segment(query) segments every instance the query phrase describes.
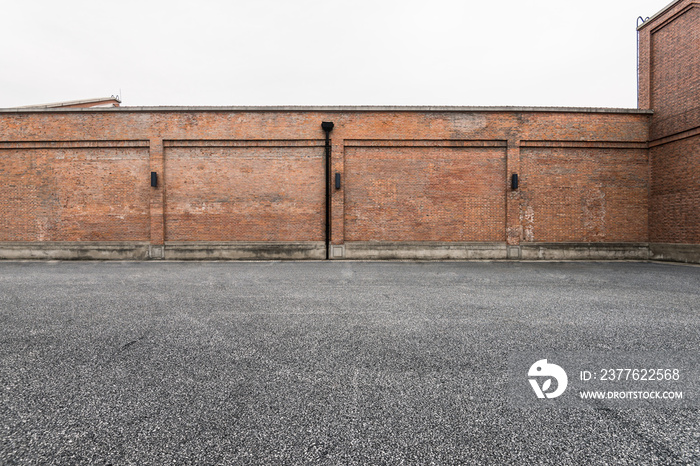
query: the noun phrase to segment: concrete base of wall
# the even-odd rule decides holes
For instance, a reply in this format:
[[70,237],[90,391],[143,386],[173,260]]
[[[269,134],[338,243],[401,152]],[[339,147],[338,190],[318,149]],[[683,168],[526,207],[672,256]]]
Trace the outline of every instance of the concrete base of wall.
[[649,243],[523,243],[519,247],[496,242],[487,243],[407,242],[345,242],[345,259],[388,259],[441,260],[445,259],[468,260],[480,259],[489,260],[512,259],[537,260],[649,260]]
[[648,243],[524,243],[520,245],[521,251],[521,259],[528,260],[649,260],[649,247]]
[[[501,260],[506,259],[541,260],[658,260],[693,263],[700,263],[700,245],[648,243],[524,243],[517,247],[499,242],[481,242],[458,243],[436,242],[348,242],[342,245],[332,245],[331,259],[384,260]],[[147,242],[1,242],[0,247],[0,259],[9,260],[144,260],[148,259],[197,260],[322,260],[326,257],[324,242],[168,242],[164,245],[151,245]]]
[[503,259],[507,259],[507,251],[506,244],[498,242],[480,243],[476,242],[462,243],[436,242],[389,242],[372,241],[368,242],[345,242],[345,259],[367,260],[371,259],[438,260]]
[[149,258],[149,242],[0,242],[0,259],[11,260],[24,260],[28,259],[49,260],[144,260]]
[[166,242],[163,251],[163,258],[174,260],[306,260],[310,259],[321,260],[326,258],[325,242]]
[[700,244],[680,244],[658,243],[650,243],[651,259],[657,260],[692,263],[700,263]]

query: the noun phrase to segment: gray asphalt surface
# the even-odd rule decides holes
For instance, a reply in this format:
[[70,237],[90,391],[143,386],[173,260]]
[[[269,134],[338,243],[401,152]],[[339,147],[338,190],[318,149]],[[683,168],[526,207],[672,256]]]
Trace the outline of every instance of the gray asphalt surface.
[[596,409],[526,410],[509,405],[503,386],[508,355],[515,350],[618,351],[697,351],[700,347],[700,267],[652,263],[523,263],[221,262],[0,262],[0,464],[184,464],[700,464],[700,412],[698,408],[626,410]]

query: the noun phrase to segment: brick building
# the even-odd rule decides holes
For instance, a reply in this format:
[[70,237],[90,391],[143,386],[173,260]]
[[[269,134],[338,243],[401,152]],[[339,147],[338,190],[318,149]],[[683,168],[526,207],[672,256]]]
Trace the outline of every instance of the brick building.
[[0,110],[0,257],[5,258],[464,258],[648,258],[700,262],[700,62],[700,2],[679,0],[640,26],[639,109],[469,107],[187,107],[29,108]]

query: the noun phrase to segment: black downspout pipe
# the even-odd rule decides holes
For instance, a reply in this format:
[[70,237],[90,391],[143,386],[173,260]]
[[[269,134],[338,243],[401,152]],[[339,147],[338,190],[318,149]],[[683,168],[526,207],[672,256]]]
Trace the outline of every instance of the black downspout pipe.
[[331,148],[330,133],[334,127],[334,122],[322,122],[322,128],[325,132],[325,205],[326,209],[325,216],[325,236],[326,260],[330,259],[330,246],[331,224],[331,183],[330,174],[331,152]]

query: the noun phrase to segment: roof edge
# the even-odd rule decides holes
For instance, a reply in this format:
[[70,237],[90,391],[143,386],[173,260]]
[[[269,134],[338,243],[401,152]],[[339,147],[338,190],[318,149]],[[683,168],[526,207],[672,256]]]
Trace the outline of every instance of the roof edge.
[[632,108],[578,107],[545,107],[523,106],[133,106],[135,107],[123,106],[119,107],[56,108],[38,107],[8,108],[0,108],[0,113],[42,113],[71,112],[532,112],[555,113],[608,113],[631,114],[653,114],[652,110]]
[[650,17],[645,20],[642,24],[637,27],[638,32],[640,30],[652,22],[672,8],[683,0],[674,0],[659,11]]
[[27,109],[36,109],[59,108],[90,108],[91,106],[106,105],[111,104],[115,106],[119,106],[121,102],[120,97],[111,96],[109,97],[102,97],[87,99],[67,101],[43,104],[29,105],[28,106],[12,107],[12,109],[24,110]]

